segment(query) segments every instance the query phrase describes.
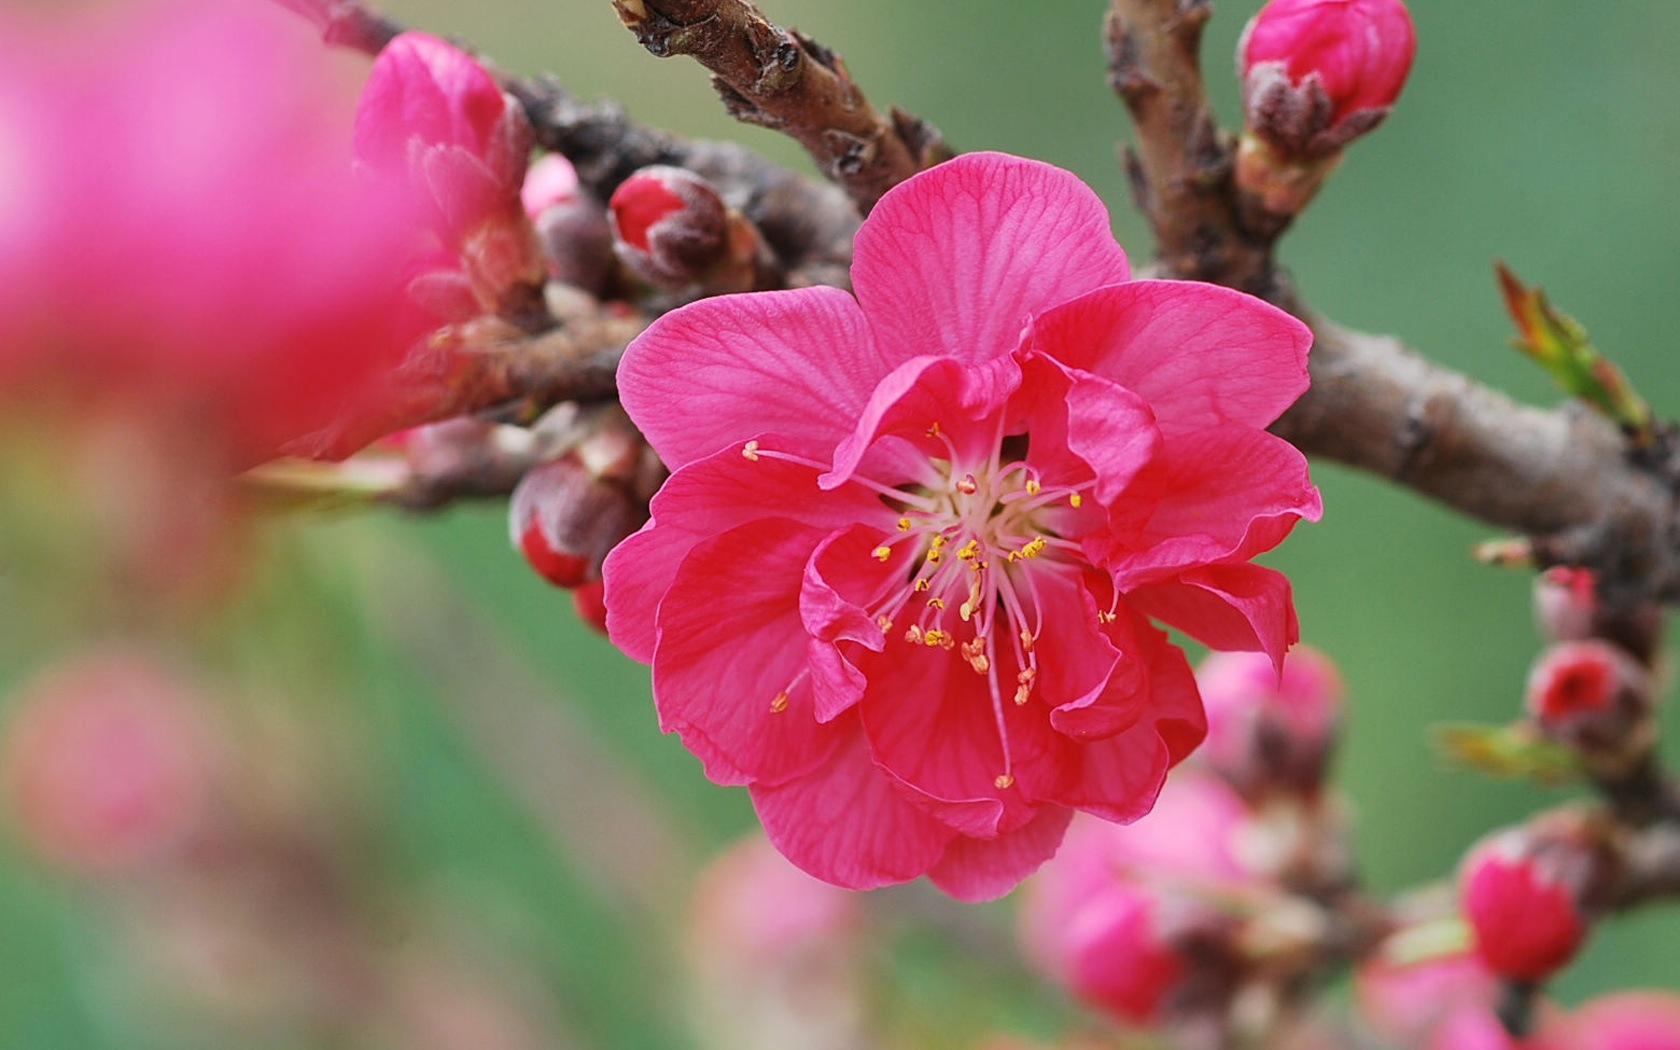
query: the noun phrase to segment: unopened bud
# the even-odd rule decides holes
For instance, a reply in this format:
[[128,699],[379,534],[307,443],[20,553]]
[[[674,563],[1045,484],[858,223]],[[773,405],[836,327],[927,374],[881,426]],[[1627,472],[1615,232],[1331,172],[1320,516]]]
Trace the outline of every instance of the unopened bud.
[[1264,653],[1212,653],[1195,672],[1208,717],[1208,736],[1199,754],[1209,766],[1248,799],[1256,800],[1275,792],[1312,795],[1319,791],[1338,735],[1344,687],[1334,664],[1319,651],[1299,645],[1287,655],[1280,675]]
[[549,153],[533,164],[527,174],[522,191],[523,206],[536,229],[551,279],[598,295],[605,294],[615,271],[612,232],[605,208],[581,190],[575,168],[565,156]]
[[1663,627],[1661,609],[1653,603],[1642,602],[1626,607],[1618,607],[1604,601],[1600,593],[1596,574],[1591,569],[1559,565],[1536,575],[1534,587],[1534,607],[1536,624],[1542,636],[1550,641],[1570,641],[1599,638],[1614,642],[1648,667],[1660,643]]
[[598,476],[576,454],[568,454],[529,471],[514,490],[510,505],[510,529],[513,546],[522,552],[538,573],[558,587],[573,588],[600,579],[601,565],[608,552],[640,526],[647,515],[621,483]]
[[1461,1010],[1492,1017],[1492,1010],[1499,997],[1499,981],[1475,954],[1466,950],[1414,960],[1394,959],[1388,944],[1358,968],[1354,979],[1360,1014],[1373,1031],[1397,1045],[1418,1046],[1445,1018]]
[[1404,84],[1415,53],[1415,33],[1403,0],[1271,0],[1246,27],[1237,49],[1245,124],[1237,152],[1236,175],[1245,223],[1258,232],[1275,236],[1307,205],[1336,164],[1346,143],[1376,127],[1386,116]]
[[1585,939],[1593,911],[1593,901],[1605,879],[1608,861],[1585,822],[1573,813],[1565,812],[1548,816],[1524,826],[1495,833],[1473,847],[1461,870],[1460,895],[1461,907],[1472,928],[1478,955],[1496,974],[1518,982],[1541,982],[1569,962]]
[[580,620],[604,636],[608,633],[606,622],[607,610],[604,599],[604,584],[600,579],[588,581],[573,588],[574,609]]
[[1246,129],[1280,156],[1294,159],[1331,154],[1383,121],[1402,89],[1415,56],[1416,40],[1412,21],[1403,0],[1271,0],[1245,27],[1238,49]]
[[520,191],[534,134],[519,105],[502,92],[494,78],[471,56],[439,38],[413,31],[400,34],[377,56],[357,108],[355,132],[356,156],[376,177],[417,195],[428,203],[441,250],[418,263],[414,294],[446,322],[465,321],[479,313],[518,313],[531,307],[543,272],[534,234],[520,204]]
[[614,192],[609,203],[616,244],[621,259],[634,273],[658,287],[674,290],[693,284],[725,260],[730,250],[729,212],[715,188],[702,177],[682,168],[658,165],[641,169],[624,181]]
[[1618,647],[1600,640],[1562,642],[1547,648],[1529,674],[1525,698],[1526,711],[1545,737],[1576,749],[1596,774],[1611,777],[1644,761],[1655,745],[1656,728],[1653,716],[1654,684],[1644,667]]

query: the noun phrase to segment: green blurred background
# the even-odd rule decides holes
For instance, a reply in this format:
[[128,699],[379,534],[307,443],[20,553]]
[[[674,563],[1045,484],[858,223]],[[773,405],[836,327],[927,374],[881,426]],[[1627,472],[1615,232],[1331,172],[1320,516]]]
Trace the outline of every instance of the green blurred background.
[[[407,520],[392,513],[324,522],[274,539],[315,569],[278,600],[346,683],[336,696],[362,745],[353,758],[368,813],[359,862],[418,898],[444,897],[466,926],[519,959],[581,1046],[688,1047],[658,932],[679,910],[670,896],[693,857],[752,825],[743,791],[708,786],[693,759],[656,729],[645,672],[577,623],[567,597],[544,586],[508,547],[504,514],[490,506]],[[1666,0],[1589,5],[1559,0],[1495,3],[1412,0],[1421,45],[1409,87],[1385,127],[1356,147],[1283,249],[1307,300],[1342,324],[1400,335],[1427,354],[1531,403],[1556,401],[1544,378],[1511,351],[1489,264],[1501,257],[1579,318],[1664,416],[1680,407],[1680,373],[1668,362],[1679,309],[1680,217],[1673,191],[1680,145],[1680,6]],[[1352,691],[1351,727],[1338,770],[1357,812],[1360,859],[1371,886],[1386,891],[1443,876],[1474,838],[1560,796],[1445,768],[1426,743],[1426,727],[1442,720],[1501,720],[1514,713],[1537,641],[1529,616],[1527,575],[1477,566],[1467,552],[1491,531],[1373,480],[1320,464],[1325,521],[1301,529],[1269,561],[1293,576],[1304,637],[1339,660]],[[1098,0],[764,0],[767,14],[839,50],[876,105],[898,104],[935,123],[959,149],[1005,149],[1074,169],[1110,201],[1120,239],[1142,261],[1150,250],[1114,160],[1126,123],[1104,80]],[[188,1027],[133,1028],[133,993],[120,992],[98,893],[55,878],[0,841],[0,1047],[54,1050],[214,1045]],[[694,63],[650,58],[619,25],[607,0],[392,0],[385,8],[415,26],[466,38],[512,69],[555,72],[576,93],[617,98],[641,121],[695,137],[732,137],[808,171],[803,155],[773,134],[729,122]],[[1680,908],[1609,921],[1555,987],[1564,1002],[1629,984],[1679,987]],[[936,938],[910,938],[890,972],[968,1036],[993,1024],[1052,1025],[1054,1010],[983,992],[998,978],[942,955]],[[1211,90],[1228,125],[1237,111],[1229,55],[1257,1],[1226,2],[1210,27],[1206,56]],[[281,1031],[260,1045],[313,1045]]]

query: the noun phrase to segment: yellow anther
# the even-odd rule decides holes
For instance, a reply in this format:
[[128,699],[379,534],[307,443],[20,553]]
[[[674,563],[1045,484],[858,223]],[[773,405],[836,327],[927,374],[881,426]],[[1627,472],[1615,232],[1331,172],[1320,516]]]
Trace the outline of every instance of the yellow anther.
[[946,607],[943,599],[939,597],[934,597],[927,600],[926,605],[931,608],[942,610]]
[[924,644],[930,647],[938,647],[948,649],[954,646],[954,640],[949,632],[934,628],[924,632],[922,640]]
[[966,495],[971,495],[977,492],[978,488],[978,484],[976,479],[972,473],[965,475],[962,479],[957,482],[956,487],[957,491]]
[[936,550],[941,550],[948,544],[948,537],[943,534],[936,534],[931,541],[931,546]]
[[1027,559],[1035,558],[1045,550],[1049,542],[1042,536],[1035,536],[1032,540],[1025,544],[1019,551],[1021,557]]
[[892,553],[890,547],[883,545],[875,548],[871,555],[878,560],[884,562],[888,560]]
[[959,607],[959,614],[962,621],[967,622],[971,620],[974,612],[974,607],[970,601],[965,600]]
[[913,644],[920,643],[923,639],[923,633],[920,627],[916,625],[912,625],[905,631],[904,640]]
[[777,694],[770,704],[770,711],[773,713],[782,713],[788,708],[790,700],[789,695],[785,690]]
[[1029,479],[1025,485],[1025,490],[1028,495],[1034,496],[1038,495],[1041,490],[1040,482],[1035,479]]
[[759,450],[760,446],[758,440],[749,440],[744,445],[742,449],[742,456],[749,461],[757,462],[759,459]]
[[911,520],[907,517],[901,517],[897,522],[896,526],[898,531],[905,532],[909,531],[912,525]]
[[939,436],[941,432],[940,424],[936,420],[926,429],[926,437],[935,438]]
[[942,560],[943,552],[939,547],[935,546],[926,554],[926,561],[930,564],[938,565]]
[[883,614],[877,617],[876,622],[883,632],[892,630],[893,622],[891,618]]
[[930,584],[927,578],[918,578],[913,585],[913,591],[920,593],[926,593],[930,588]]
[[[1034,648],[1034,637],[1026,628],[1022,628],[1018,634],[1022,642],[1024,651],[1031,653]],[[1029,673],[1024,671],[1023,674]]]
[[1006,789],[1012,786],[1015,782],[1015,778],[1010,774],[1004,774],[997,776],[994,780],[994,784],[997,789]]
[[1007,556],[1007,562],[1012,563],[1021,560],[1021,556],[1019,552],[1015,551],[1010,551]]
[[1115,622],[1116,618],[1116,613],[1109,611],[1099,611],[1098,619],[1099,623],[1106,624]]
[[957,555],[960,560],[967,561],[971,561],[975,559],[980,550],[980,544],[977,539],[971,538],[958,550]]
[[1012,701],[1018,706],[1025,705],[1030,697],[1030,685],[1024,684],[1017,688]]
[[1037,672],[1035,668],[1029,667],[1020,671],[1017,676],[1018,683],[1023,684],[1029,684],[1036,679]]
[[1069,495],[1069,503],[1073,508],[1077,509],[1082,506],[1083,500],[1080,493],[1075,492]]

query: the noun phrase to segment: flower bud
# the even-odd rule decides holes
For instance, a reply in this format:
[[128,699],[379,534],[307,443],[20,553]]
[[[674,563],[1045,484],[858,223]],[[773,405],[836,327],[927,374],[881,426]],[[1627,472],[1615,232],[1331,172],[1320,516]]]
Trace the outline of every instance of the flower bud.
[[1592,900],[1605,876],[1606,859],[1591,839],[1591,829],[1576,815],[1567,811],[1491,835],[1472,849],[1461,870],[1460,905],[1473,930],[1476,952],[1493,972],[1514,981],[1539,983],[1571,960],[1588,933]]
[[1318,650],[1299,645],[1288,654],[1280,676],[1265,654],[1240,652],[1214,653],[1204,660],[1195,672],[1208,717],[1208,735],[1199,753],[1204,762],[1252,802],[1274,792],[1313,795],[1319,792],[1338,733],[1344,688],[1334,664]]
[[1490,1016],[1499,996],[1499,981],[1474,953],[1467,951],[1431,957],[1411,962],[1396,960],[1381,950],[1359,967],[1354,981],[1361,1015],[1374,1032],[1395,1044],[1416,1046],[1450,1015],[1462,1010]]
[[1534,587],[1534,607],[1536,624],[1542,636],[1550,641],[1572,641],[1599,637],[1613,642],[1649,666],[1661,639],[1663,627],[1661,609],[1653,603],[1643,602],[1622,609],[1605,602],[1599,594],[1596,575],[1591,569],[1559,565],[1536,575]]
[[523,206],[536,229],[551,278],[598,296],[606,292],[615,272],[612,232],[605,207],[581,191],[575,168],[564,155],[549,153],[531,166],[522,189]]
[[199,716],[198,698],[144,656],[128,653],[100,653],[47,671],[15,695],[0,758],[0,782],[8,818],[23,841],[45,860],[72,871],[108,871],[154,858],[181,841],[200,817],[210,791],[211,769],[206,728]]
[[1524,695],[1527,712],[1545,737],[1576,749],[1596,775],[1612,777],[1645,761],[1656,742],[1656,728],[1653,716],[1653,682],[1644,667],[1617,646],[1602,641],[1590,640],[1558,643],[1548,648],[1532,668]]
[[604,583],[598,579],[585,582],[572,589],[575,612],[580,620],[603,635],[607,634],[606,618],[607,612],[604,600]]
[[1245,28],[1238,50],[1246,128],[1280,156],[1298,158],[1329,155],[1379,124],[1400,94],[1414,58],[1416,42],[1411,19],[1403,0],[1271,0]]
[[727,258],[730,238],[728,211],[717,191],[702,177],[682,168],[658,165],[640,169],[618,186],[609,203],[616,244],[621,260],[638,276],[659,287],[673,291],[694,283]]
[[558,587],[575,588],[600,579],[602,561],[613,547],[641,526],[646,514],[621,483],[602,477],[590,469],[579,455],[570,453],[529,471],[514,490],[510,505],[511,542],[543,577]]
[[[530,306],[542,281],[543,263],[519,197],[534,134],[519,105],[503,93],[493,77],[470,56],[437,37],[411,31],[396,37],[377,57],[358,104],[355,129],[356,155],[376,178],[418,189],[431,203],[431,224],[440,244],[432,254],[416,262],[416,297],[450,323],[468,320],[480,313],[515,313]],[[446,291],[454,285],[467,290],[466,295]]]

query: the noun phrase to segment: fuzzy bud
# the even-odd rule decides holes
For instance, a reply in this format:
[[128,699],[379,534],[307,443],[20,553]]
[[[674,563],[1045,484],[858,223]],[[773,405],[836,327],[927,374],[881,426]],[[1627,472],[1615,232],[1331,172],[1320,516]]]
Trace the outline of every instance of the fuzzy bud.
[[1591,829],[1574,814],[1563,812],[1524,826],[1494,833],[1472,849],[1461,870],[1460,897],[1462,909],[1474,932],[1476,952],[1493,972],[1517,982],[1540,982],[1571,961],[1587,934],[1592,910],[1590,904],[1605,877],[1606,859],[1591,838]]
[[581,189],[575,169],[566,156],[548,153],[529,168],[522,190],[523,206],[536,229],[551,278],[598,296],[606,292],[615,272],[612,232],[606,209]]
[[1534,578],[1534,609],[1536,624],[1542,636],[1549,641],[1574,641],[1598,637],[1612,641],[1649,666],[1661,639],[1663,625],[1660,607],[1645,601],[1625,608],[1616,608],[1600,597],[1596,574],[1590,569],[1561,565],[1549,568]]
[[698,282],[729,255],[730,226],[728,211],[715,188],[702,177],[682,168],[659,165],[642,168],[620,184],[609,201],[615,243],[621,259],[638,276],[659,287],[672,291]]
[[1561,642],[1548,648],[1531,670],[1524,695],[1527,713],[1546,738],[1568,745],[1581,754],[1595,774],[1612,777],[1645,761],[1655,744],[1656,728],[1653,716],[1654,685],[1647,670],[1620,648],[1600,640]]
[[542,577],[560,588],[575,588],[600,579],[602,562],[610,550],[639,527],[646,515],[621,482],[601,477],[577,454],[568,454],[529,471],[514,490],[510,505],[510,530],[512,542]]
[[1199,754],[1204,762],[1246,797],[1254,801],[1275,792],[1311,795],[1319,792],[1338,734],[1345,688],[1333,663],[1319,651],[1299,645],[1289,653],[1279,674],[1265,654],[1237,652],[1211,654],[1195,672],[1208,717],[1208,736]]
[[1415,56],[1416,40],[1412,21],[1403,0],[1271,0],[1245,28],[1238,50],[1246,128],[1279,155],[1295,158],[1328,155],[1379,124],[1400,94]]

